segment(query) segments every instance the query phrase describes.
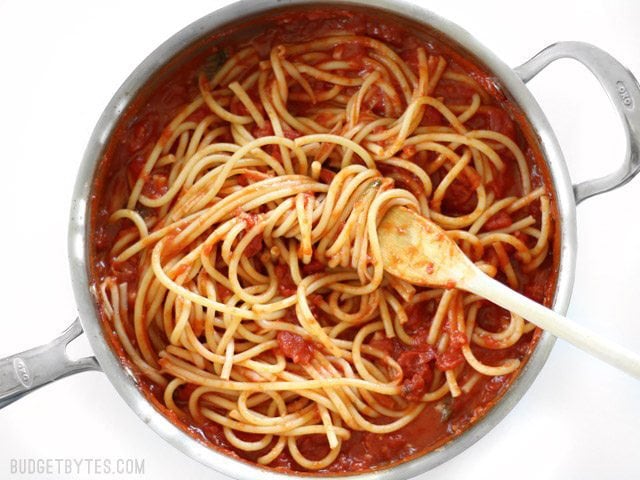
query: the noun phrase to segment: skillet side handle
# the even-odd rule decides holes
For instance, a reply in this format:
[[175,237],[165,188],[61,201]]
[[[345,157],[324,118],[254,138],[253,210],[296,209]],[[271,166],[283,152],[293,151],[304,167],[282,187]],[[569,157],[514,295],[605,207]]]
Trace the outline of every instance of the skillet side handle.
[[551,45],[514,70],[525,84],[552,62],[562,58],[572,58],[586,66],[599,81],[619,114],[626,134],[627,152],[623,163],[617,170],[603,177],[583,182],[573,186],[575,198],[577,204],[589,197],[612,190],[627,183],[640,171],[640,88],[636,79],[630,71],[608,53],[592,45],[581,42],[560,42]]
[[0,359],[0,408],[3,408],[18,399],[40,387],[69,375],[90,370],[100,370],[100,366],[94,357],[88,357],[75,360],[70,360],[66,353],[66,346],[83,332],[80,322],[77,318],[61,335],[49,343],[5,358]]

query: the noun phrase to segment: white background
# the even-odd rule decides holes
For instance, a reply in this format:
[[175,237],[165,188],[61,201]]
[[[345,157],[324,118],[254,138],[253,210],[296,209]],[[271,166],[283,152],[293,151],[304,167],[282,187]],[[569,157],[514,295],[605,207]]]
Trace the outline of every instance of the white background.
[[[0,0],[0,358],[52,339],[76,317],[66,258],[67,214],[76,171],[96,120],[119,85],[145,56],[177,30],[227,2],[203,1],[110,1],[96,2]],[[477,444],[453,460],[420,477],[426,479],[569,479],[638,478],[640,474],[640,383],[592,359],[560,341],[538,379],[512,413]],[[105,458],[135,457],[145,460],[145,475],[126,477],[149,479],[199,478],[220,479],[224,477],[196,463],[160,439],[133,414],[101,373],[86,373],[57,382],[0,411],[0,479],[39,478],[80,479],[88,475],[36,476],[10,475],[11,458]],[[466,28],[508,64],[515,66],[556,40],[585,40],[608,50],[640,77],[640,2],[618,0],[573,2],[549,1],[513,2],[432,0],[419,3]],[[576,282],[569,316],[640,353],[640,329],[638,302],[640,298],[640,178],[623,188],[588,201],[578,208],[579,251]],[[582,67],[568,61],[554,64],[530,85],[554,127],[568,161],[574,182],[609,172],[623,159],[624,141],[617,118],[596,81]],[[87,354],[90,350],[84,339],[72,347],[75,354]]]

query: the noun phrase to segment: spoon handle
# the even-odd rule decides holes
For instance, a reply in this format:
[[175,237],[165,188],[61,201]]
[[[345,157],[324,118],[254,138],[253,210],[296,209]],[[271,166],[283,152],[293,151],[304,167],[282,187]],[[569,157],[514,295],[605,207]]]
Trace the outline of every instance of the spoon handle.
[[468,276],[460,287],[481,296],[494,303],[506,309],[519,315],[539,327],[564,340],[636,378],[640,380],[640,356],[608,339],[603,337],[522,295],[496,280],[486,275],[478,270],[474,275]]

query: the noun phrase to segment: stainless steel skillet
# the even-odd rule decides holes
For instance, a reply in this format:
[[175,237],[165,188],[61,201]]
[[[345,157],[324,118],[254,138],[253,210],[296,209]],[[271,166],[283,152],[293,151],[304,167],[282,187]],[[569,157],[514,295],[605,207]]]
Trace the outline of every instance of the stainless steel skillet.
[[[526,115],[538,137],[552,176],[560,219],[561,255],[555,307],[560,313],[566,311],[572,287],[575,265],[576,244],[575,205],[587,197],[613,189],[629,180],[639,169],[639,140],[640,117],[638,111],[640,96],[635,79],[618,63],[602,51],[584,44],[562,43],[550,47],[522,66],[512,70],[460,28],[418,7],[400,2],[375,1],[371,2],[349,2],[348,5],[366,5],[369,12],[374,7],[428,26],[444,35],[493,73],[508,94]],[[257,469],[206,448],[175,427],[151,406],[137,388],[134,377],[123,367],[108,345],[103,335],[89,288],[87,267],[89,202],[95,171],[111,132],[126,108],[152,77],[158,81],[161,68],[195,42],[230,23],[255,15],[267,20],[269,10],[276,8],[293,8],[303,2],[255,1],[237,3],[203,18],[177,34],[151,54],[132,74],[110,102],[93,133],[78,175],[70,221],[69,251],[74,287],[80,318],[60,337],[50,344],[4,359],[0,363],[0,405],[6,405],[30,391],[54,380],[79,371],[101,368],[133,410],[156,431],[177,447],[198,460],[231,476],[242,478],[255,478]],[[558,144],[542,112],[524,83],[555,59],[568,56],[573,57],[586,64],[598,78],[620,114],[627,133],[628,155],[621,167],[609,176],[575,186],[571,184]],[[472,444],[503,418],[524,393],[542,367],[553,343],[553,337],[544,335],[526,368],[508,392],[492,411],[465,433],[448,444],[443,449],[377,474],[377,478],[405,478],[416,475],[454,456]],[[65,346],[73,338],[81,333],[84,328],[96,356],[72,362],[65,356]],[[277,476],[262,470],[260,475]],[[360,478],[372,476],[364,473]],[[334,5],[340,2],[326,2]]]

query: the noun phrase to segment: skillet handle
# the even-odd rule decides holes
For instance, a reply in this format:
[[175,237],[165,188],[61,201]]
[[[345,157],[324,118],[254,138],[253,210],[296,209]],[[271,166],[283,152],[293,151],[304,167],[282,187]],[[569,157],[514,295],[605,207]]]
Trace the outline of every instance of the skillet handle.
[[617,170],[603,177],[583,182],[573,186],[575,198],[577,204],[589,197],[612,190],[630,181],[640,170],[640,87],[636,79],[630,71],[609,54],[594,46],[583,42],[560,42],[551,45],[514,70],[525,83],[530,80],[552,62],[562,58],[572,58],[586,66],[599,81],[616,109],[622,121],[626,136],[627,152],[623,163]]
[[95,357],[88,357],[75,360],[70,360],[66,354],[66,346],[83,332],[80,322],[77,318],[61,335],[47,344],[4,358],[0,359],[0,408],[3,408],[18,399],[40,387],[59,379],[75,373],[92,370],[101,370]]

